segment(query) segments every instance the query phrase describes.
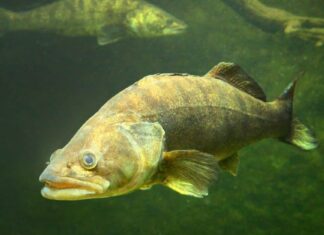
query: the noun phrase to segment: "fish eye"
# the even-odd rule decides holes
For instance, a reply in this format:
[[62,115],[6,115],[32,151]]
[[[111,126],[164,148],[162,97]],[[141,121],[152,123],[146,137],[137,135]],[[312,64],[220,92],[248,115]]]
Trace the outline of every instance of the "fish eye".
[[88,153],[83,154],[80,160],[81,160],[81,163],[84,168],[90,170],[95,168],[97,164],[97,162],[96,158],[94,154],[88,152]]

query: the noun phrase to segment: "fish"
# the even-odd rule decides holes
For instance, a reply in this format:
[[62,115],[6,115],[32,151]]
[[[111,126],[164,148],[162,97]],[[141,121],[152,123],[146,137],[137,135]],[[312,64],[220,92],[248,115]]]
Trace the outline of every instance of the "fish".
[[66,145],[52,154],[48,165],[41,174],[39,179],[44,185],[41,191],[43,197],[54,200],[77,200],[112,197],[127,194],[139,189],[149,189],[154,185],[163,185],[181,194],[200,198],[208,195],[208,189],[217,178],[220,171],[225,171],[235,176],[238,172],[239,160],[238,151],[244,147],[267,138],[274,138],[304,150],[313,150],[319,145],[313,132],[293,115],[293,98],[296,80],[292,82],[278,98],[272,101],[266,101],[266,95],[256,81],[238,65],[230,62],[220,62],[203,76],[178,73],[167,73],[148,75],[109,99],[95,114],[86,121]]
[[33,31],[50,32],[66,36],[95,36],[99,45],[105,45],[113,43],[125,38],[147,38],[174,35],[185,32],[187,25],[182,21],[156,6],[141,0],[57,0],[57,1],[27,11],[19,12],[14,12],[6,9],[0,8],[0,34],[2,35],[11,31]]

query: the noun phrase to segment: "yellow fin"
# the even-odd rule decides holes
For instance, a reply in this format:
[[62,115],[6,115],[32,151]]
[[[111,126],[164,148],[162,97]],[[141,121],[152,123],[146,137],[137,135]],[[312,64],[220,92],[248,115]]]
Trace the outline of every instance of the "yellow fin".
[[224,62],[220,62],[220,63],[213,67],[205,76],[214,77],[214,78],[219,79],[245,92],[254,97],[263,101],[266,101],[266,96],[263,90],[262,89],[255,80],[248,75],[239,65],[232,63]]
[[165,152],[163,156],[163,161],[162,161],[159,174],[161,179],[161,183],[174,190],[181,194],[188,195],[196,197],[202,197],[208,195],[208,188],[212,181],[216,180],[217,176],[218,164],[215,156],[195,150],[176,150],[169,152]]
[[194,185],[191,183],[177,179],[178,178],[169,178],[168,182],[166,184],[168,187],[181,194],[195,197],[200,198],[205,197],[203,196],[208,196],[208,188],[205,188],[199,189]]
[[238,168],[239,164],[239,160],[240,161],[237,153],[236,153],[232,155],[231,156],[220,161],[219,160],[219,164],[220,168],[226,171],[227,171],[234,176],[237,176]]
[[148,190],[152,188],[152,185],[142,185],[144,186],[140,187],[140,190]]
[[116,42],[120,40],[125,37],[126,33],[124,28],[118,25],[108,25],[110,26],[105,26],[101,27],[97,36],[97,41],[98,45],[102,46]]

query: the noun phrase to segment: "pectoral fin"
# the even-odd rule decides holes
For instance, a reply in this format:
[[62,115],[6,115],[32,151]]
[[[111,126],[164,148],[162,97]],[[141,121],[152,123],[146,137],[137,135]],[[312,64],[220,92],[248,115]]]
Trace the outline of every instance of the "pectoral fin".
[[188,195],[196,197],[202,197],[208,195],[208,188],[211,182],[217,179],[217,175],[218,165],[216,158],[210,154],[204,153],[194,150],[175,150],[177,151],[165,152],[164,154],[159,173],[161,177],[161,183],[174,190],[181,194]]
[[218,163],[220,167],[221,168],[226,171],[227,171],[234,176],[236,176],[238,171],[239,162],[239,158],[237,153],[234,154],[227,158],[222,160]]
[[106,26],[102,26],[98,34],[97,39],[98,44],[101,46],[113,43],[118,41],[125,37],[125,30],[122,26],[116,25],[110,25]]
[[148,190],[152,188],[152,185],[142,185],[144,186],[140,187],[140,190]]

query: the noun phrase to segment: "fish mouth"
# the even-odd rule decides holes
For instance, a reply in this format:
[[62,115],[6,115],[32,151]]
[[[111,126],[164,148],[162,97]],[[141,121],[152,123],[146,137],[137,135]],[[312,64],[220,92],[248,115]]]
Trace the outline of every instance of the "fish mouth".
[[168,27],[163,30],[163,34],[168,35],[170,35],[181,34],[185,32],[187,28],[187,26],[184,22],[180,22],[182,23],[179,23],[172,25]]
[[68,177],[54,177],[52,176],[46,179],[42,174],[39,180],[45,184],[41,191],[41,195],[47,199],[56,200],[78,200],[89,199],[95,197],[99,194],[103,194],[107,190],[110,185],[109,181],[106,181],[103,185],[99,184],[72,178]]

